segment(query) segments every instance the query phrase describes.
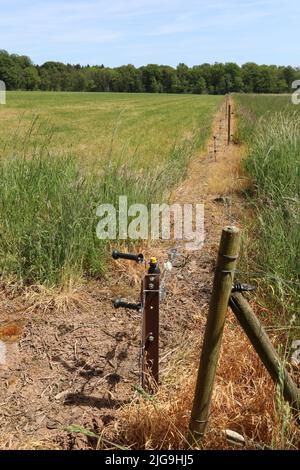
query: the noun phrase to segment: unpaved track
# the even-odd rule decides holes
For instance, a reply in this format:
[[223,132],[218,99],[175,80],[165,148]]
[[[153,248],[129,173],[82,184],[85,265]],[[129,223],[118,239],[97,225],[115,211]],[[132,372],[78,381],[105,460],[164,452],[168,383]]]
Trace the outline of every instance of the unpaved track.
[[[18,340],[6,367],[0,367],[0,448],[50,448],[73,449],[93,447],[92,439],[63,431],[67,426],[77,424],[100,434],[102,429],[115,420],[117,408],[131,400],[134,393],[133,386],[139,383],[139,366],[140,316],[131,312],[113,310],[110,300],[119,294],[132,300],[138,293],[141,270],[120,262],[107,280],[100,282],[90,282],[70,294],[68,311],[57,310],[49,305],[44,313],[40,307],[26,311],[26,305],[32,303],[22,294],[10,293],[3,287],[0,296],[0,325],[15,324],[22,329],[14,332]],[[200,335],[204,327],[215,260],[222,227],[229,224],[239,225],[241,199],[239,192],[246,181],[240,176],[240,148],[232,144],[227,146],[227,126],[224,105],[215,118],[212,134],[205,152],[191,163],[186,181],[172,194],[171,201],[183,203],[205,203],[205,226],[206,238],[204,247],[201,251],[186,252],[183,244],[176,244],[179,255],[166,286],[168,295],[161,308],[161,356],[166,354],[181,344],[188,336],[190,331],[197,327]],[[161,262],[167,259],[167,252],[172,246],[168,243],[162,243],[152,249]],[[214,156],[214,134],[217,138],[217,160]]]

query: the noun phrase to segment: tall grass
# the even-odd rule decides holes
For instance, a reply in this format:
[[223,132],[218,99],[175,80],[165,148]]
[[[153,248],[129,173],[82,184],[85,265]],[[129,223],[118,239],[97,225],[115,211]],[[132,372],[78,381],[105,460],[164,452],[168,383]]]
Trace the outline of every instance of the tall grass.
[[[51,154],[44,143],[35,141],[36,125],[41,129],[41,124],[35,117],[24,137],[13,139],[14,145],[3,148],[0,158],[0,268],[2,278],[10,278],[24,284],[32,284],[63,285],[72,279],[87,276],[101,276],[106,268],[109,242],[97,239],[96,230],[98,220],[95,212],[100,203],[110,203],[118,207],[119,196],[126,195],[128,199],[128,204],[138,203],[148,205],[161,201],[167,197],[170,190],[185,174],[189,160],[203,135],[190,135],[173,146],[166,160],[151,170],[136,169],[134,158],[128,158],[128,154],[114,156],[113,144],[108,154],[103,156],[96,165],[88,166],[69,151],[58,156]],[[46,144],[53,132],[46,123],[43,131]]]
[[248,155],[245,161],[245,167],[254,184],[254,190],[251,194],[251,202],[255,208],[254,236],[251,240],[251,249],[252,255],[250,265],[253,271],[260,275],[259,284],[268,294],[270,305],[281,313],[281,317],[286,323],[287,319],[282,317],[282,313],[286,313],[290,316],[296,313],[300,322],[300,281],[299,277],[300,269],[300,141],[300,114],[288,103],[288,99],[279,99],[280,103],[275,102],[278,98],[272,96],[272,103],[269,97],[239,97],[240,103],[244,106],[239,109],[241,120],[239,130],[239,136],[248,146]]
[[11,276],[17,280],[27,283],[45,283],[54,284],[61,283],[71,276],[79,276],[85,273],[96,275],[103,273],[104,263],[103,259],[104,249],[103,243],[97,240],[94,228],[96,208],[101,189],[100,184],[93,178],[82,175],[75,160],[72,156],[57,158],[42,154],[29,159],[19,156],[1,160],[0,165],[0,222],[1,226],[0,245],[0,268],[3,276],[7,277]]

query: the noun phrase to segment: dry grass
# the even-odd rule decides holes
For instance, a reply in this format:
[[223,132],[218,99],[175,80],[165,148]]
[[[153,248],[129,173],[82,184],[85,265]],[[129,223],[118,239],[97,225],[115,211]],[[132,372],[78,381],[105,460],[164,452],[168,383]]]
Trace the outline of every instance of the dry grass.
[[[223,449],[232,448],[225,440],[223,431],[228,428],[245,436],[247,449],[263,448],[282,449],[298,448],[300,444],[300,433],[290,416],[289,406],[276,399],[276,389],[254,350],[230,313],[228,324],[225,329],[223,345],[213,397],[209,426],[203,442],[203,449]],[[126,405],[120,412],[118,428],[113,440],[134,449],[188,449],[186,438],[199,360],[200,343],[199,338],[194,335],[173,356],[162,376],[162,385],[154,398],[138,395],[130,405]]]
[[63,288],[50,288],[40,285],[28,287],[25,292],[24,297],[28,306],[26,310],[28,313],[36,311],[42,314],[53,312],[57,314],[61,313],[66,314],[72,311],[85,311],[91,307],[89,296],[84,291],[84,284],[75,284],[71,283],[67,286],[63,286]]
[[249,181],[241,167],[241,147],[235,147],[231,149],[230,154],[224,154],[218,163],[218,170],[217,172],[213,166],[208,167],[206,186],[207,193],[213,194],[228,195],[239,192],[248,187]]
[[[14,315],[10,313],[9,318],[14,321],[20,322],[20,315],[30,314],[34,312],[38,312],[42,315],[50,313],[55,314],[66,314],[72,311],[85,311],[91,308],[91,301],[90,297],[86,291],[86,283],[82,280],[71,279],[69,282],[60,287],[49,287],[39,284],[27,286],[22,286],[18,283],[12,282],[10,284],[4,283],[1,287],[0,292],[3,298],[4,304],[9,300],[12,309],[13,307]],[[7,316],[4,311],[2,317],[6,318]]]
[[[191,162],[188,173],[188,177],[174,192],[171,198],[172,200],[191,201],[196,200],[197,202],[202,201],[208,204],[212,197],[221,196],[229,196],[243,192],[249,185],[249,179],[241,165],[241,161],[245,154],[246,148],[239,146],[227,145],[227,139],[224,134],[224,107],[216,115],[209,140],[202,157],[193,159]],[[213,136],[217,134],[217,151],[216,162],[214,159],[214,149]],[[236,127],[236,120],[234,117],[232,123],[233,132]],[[223,128],[219,130],[219,123],[221,119]]]
[[0,449],[3,450],[37,450],[35,451],[42,450],[61,450],[59,447],[49,440],[40,440],[32,438],[28,438],[27,440],[23,440],[19,442],[15,438],[13,438],[8,434],[0,433]]

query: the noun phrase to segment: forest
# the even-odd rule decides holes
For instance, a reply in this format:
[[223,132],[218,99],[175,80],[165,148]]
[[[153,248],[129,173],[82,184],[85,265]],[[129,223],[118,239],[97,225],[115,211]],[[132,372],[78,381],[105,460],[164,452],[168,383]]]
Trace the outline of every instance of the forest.
[[79,64],[74,65],[53,61],[49,61],[41,65],[37,65],[27,56],[15,54],[10,54],[4,50],[0,50],[0,80],[4,81],[8,90],[74,91],[101,92],[154,93],[203,94],[213,94],[220,95],[232,92],[249,93],[285,93],[290,92],[293,81],[300,78],[300,68],[294,68],[290,66],[264,65],[249,62],[240,66],[235,63],[206,63],[189,67],[181,62],[176,68],[166,65],[149,64],[138,68],[131,64],[113,68],[102,65],[89,65],[83,66]]

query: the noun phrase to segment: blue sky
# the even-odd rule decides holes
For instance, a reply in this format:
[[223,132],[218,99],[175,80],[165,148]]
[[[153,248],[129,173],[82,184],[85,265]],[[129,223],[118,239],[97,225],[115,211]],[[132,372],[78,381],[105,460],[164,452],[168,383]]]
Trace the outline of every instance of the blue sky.
[[149,63],[176,65],[181,62],[191,65],[207,62],[217,62],[233,61],[241,64],[251,60],[260,63],[300,66],[299,32],[300,26],[300,0],[283,1],[279,0],[206,0],[79,0],[0,0],[0,49],[5,49],[12,53],[25,54],[30,56],[34,62],[40,64],[48,60],[86,64],[104,64],[108,66],[116,66],[129,63],[139,66]]

